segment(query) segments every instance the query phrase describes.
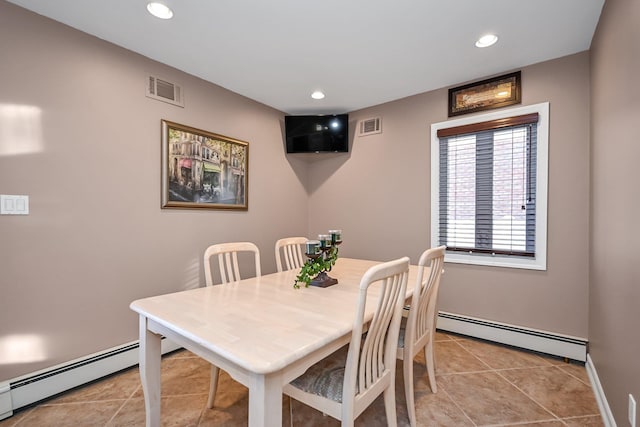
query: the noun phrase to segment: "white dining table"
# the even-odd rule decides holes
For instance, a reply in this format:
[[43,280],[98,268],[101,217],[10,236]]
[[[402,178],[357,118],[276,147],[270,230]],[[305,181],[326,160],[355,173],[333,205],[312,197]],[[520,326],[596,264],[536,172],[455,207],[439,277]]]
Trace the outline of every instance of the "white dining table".
[[[144,393],[147,427],[160,426],[160,404],[161,386],[160,375],[161,357],[160,344],[162,335],[224,370],[233,378],[249,389],[249,427],[266,426],[282,427],[282,387],[303,373],[312,365],[349,342],[354,321],[360,280],[365,271],[380,262],[359,259],[339,258],[329,275],[339,280],[337,285],[325,288],[313,287],[294,289],[293,284],[298,271],[294,270],[270,274],[221,285],[211,286],[141,299],[132,302],[130,308],[139,314],[140,354],[140,372]],[[371,320],[375,308],[377,292],[374,286],[369,293],[365,320]],[[411,266],[407,291],[407,299],[412,294],[417,274],[417,266]]]

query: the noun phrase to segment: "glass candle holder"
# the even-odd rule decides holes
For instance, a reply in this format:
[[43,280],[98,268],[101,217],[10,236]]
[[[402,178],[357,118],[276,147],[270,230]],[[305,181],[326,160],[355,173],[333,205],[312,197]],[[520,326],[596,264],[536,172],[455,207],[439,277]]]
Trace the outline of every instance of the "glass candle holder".
[[325,234],[321,234],[317,236],[320,243],[320,249],[324,249],[328,248],[332,246],[332,240],[330,235]]
[[308,240],[306,243],[306,254],[311,255],[315,255],[319,253],[320,251],[320,241],[316,240]]
[[341,233],[342,235],[342,230],[329,230],[329,231],[331,238],[332,244],[338,244],[342,242]]

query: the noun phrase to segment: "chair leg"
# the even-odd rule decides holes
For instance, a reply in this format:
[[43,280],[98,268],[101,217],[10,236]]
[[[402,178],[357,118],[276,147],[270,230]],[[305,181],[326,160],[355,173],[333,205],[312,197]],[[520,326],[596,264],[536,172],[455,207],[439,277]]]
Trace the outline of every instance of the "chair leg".
[[430,387],[433,393],[437,393],[437,386],[435,374],[434,346],[433,340],[429,340],[426,345],[424,349],[424,354],[426,362],[429,381]]
[[413,372],[413,360],[406,356],[403,361],[403,369],[404,385],[407,408],[410,424],[412,427],[416,427],[416,419],[415,406],[414,395]]
[[384,389],[383,395],[385,407],[385,411],[387,420],[387,427],[397,427],[397,416],[396,412],[395,391],[395,386],[393,381],[388,388]]
[[208,399],[207,404],[207,408],[213,408],[219,375],[219,368],[212,364],[211,367],[210,386]]
[[[354,427],[354,420],[352,419],[342,419],[341,422],[341,427]],[[326,417],[326,414],[325,415]]]

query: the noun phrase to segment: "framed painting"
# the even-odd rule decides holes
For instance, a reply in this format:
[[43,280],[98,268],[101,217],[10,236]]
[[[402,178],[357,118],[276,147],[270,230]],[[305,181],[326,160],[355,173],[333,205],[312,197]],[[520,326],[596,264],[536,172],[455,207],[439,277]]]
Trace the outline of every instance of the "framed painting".
[[450,117],[468,113],[493,109],[521,103],[521,71],[508,74],[476,82],[455,88],[449,89],[448,104],[448,116]]
[[213,209],[225,209],[248,210],[248,166],[249,146],[246,142],[168,121],[161,120],[162,158],[162,208]]

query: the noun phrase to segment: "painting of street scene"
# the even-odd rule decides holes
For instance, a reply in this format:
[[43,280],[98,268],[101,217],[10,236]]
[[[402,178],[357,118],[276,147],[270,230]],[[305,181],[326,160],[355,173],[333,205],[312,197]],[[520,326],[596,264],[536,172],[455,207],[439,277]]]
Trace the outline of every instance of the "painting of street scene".
[[248,210],[247,178],[248,172],[248,143],[220,135],[163,120],[162,124],[163,162],[162,166],[163,174],[163,208],[195,208]]

